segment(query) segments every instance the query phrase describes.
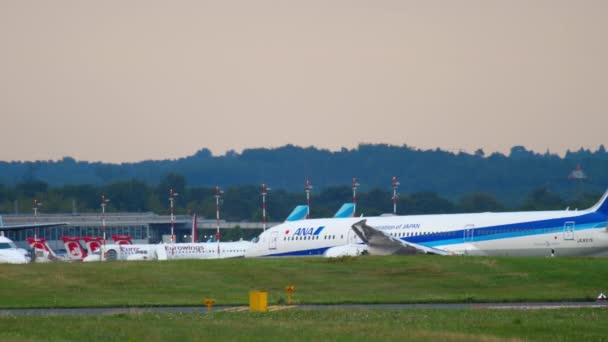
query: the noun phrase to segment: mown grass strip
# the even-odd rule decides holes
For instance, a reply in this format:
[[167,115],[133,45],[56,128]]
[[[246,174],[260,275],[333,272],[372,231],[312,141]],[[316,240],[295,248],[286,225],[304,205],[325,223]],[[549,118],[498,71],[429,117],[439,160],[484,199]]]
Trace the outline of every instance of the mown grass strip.
[[4,308],[51,307],[82,307],[117,306],[202,305],[202,298],[216,298],[216,305],[247,305],[249,289],[264,289],[269,291],[269,304],[285,303],[286,297],[284,290],[287,285],[297,286],[293,298],[295,304],[370,303],[476,302],[594,300],[598,292],[608,289],[608,278],[604,272],[608,267],[608,258],[516,258],[415,256],[409,257],[365,257],[333,260],[318,258],[286,258],[170,261],[156,262],[56,263],[52,264],[0,265],[0,306]]
[[608,311],[604,309],[524,310],[367,310],[293,311],[289,310],[266,313],[233,312],[174,314],[137,313],[90,316],[10,317],[0,317],[0,341],[92,340],[115,341],[196,341],[209,340],[286,341],[401,341],[405,340],[418,341],[440,340],[459,341],[583,341],[603,341],[608,334]]

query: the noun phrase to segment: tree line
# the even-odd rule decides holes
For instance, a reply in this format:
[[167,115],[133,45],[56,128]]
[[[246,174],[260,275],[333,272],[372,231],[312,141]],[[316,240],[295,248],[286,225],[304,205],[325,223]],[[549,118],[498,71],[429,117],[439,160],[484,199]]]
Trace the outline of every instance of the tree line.
[[[316,188],[321,189],[348,184],[354,175],[360,180],[362,191],[371,192],[376,188],[389,190],[392,176],[398,176],[403,192],[436,192],[456,203],[463,195],[479,192],[494,194],[502,202],[511,207],[518,205],[527,194],[540,186],[546,186],[564,198],[578,198],[585,192],[602,192],[608,185],[608,153],[602,145],[595,151],[584,149],[568,151],[563,157],[550,152],[538,153],[515,145],[508,154],[496,153],[486,154],[481,148],[473,152],[417,149],[406,145],[362,144],[355,148],[332,151],[310,147],[286,146],[270,149],[263,148],[247,149],[239,153],[232,151],[216,156],[204,148],[189,157],[170,160],[148,160],[139,162],[116,164],[80,161],[67,157],[60,160],[0,162],[0,182],[8,187],[39,180],[54,188],[73,185],[72,191],[78,191],[80,184],[89,184],[94,188],[123,187],[127,184],[138,189],[144,185],[153,188],[168,174],[174,172],[182,175],[191,187],[231,186],[268,183],[274,188],[298,193],[304,186],[305,177],[309,177]],[[584,178],[574,180],[567,177],[579,164],[585,174]],[[147,208],[157,208],[154,203],[148,203]],[[144,208],[140,202],[135,207]]]
[[[51,186],[44,181],[36,180],[19,183],[12,187],[0,184],[0,213],[7,214],[18,213],[31,215],[34,198],[42,203],[40,213],[92,213],[100,211],[101,195],[109,199],[107,212],[153,212],[159,214],[169,214],[169,188],[173,189],[178,194],[175,199],[175,213],[180,214],[193,214],[214,219],[216,206],[215,187],[188,186],[185,176],[170,172],[159,181],[154,187],[135,179],[116,182],[100,186],[86,184],[76,185]],[[601,192],[583,192],[578,196],[566,199],[546,185],[542,185],[521,196],[521,202],[516,205],[508,205],[502,202],[492,193],[475,191],[463,195],[456,199],[450,199],[437,192],[425,191],[398,194],[397,213],[402,215],[446,213],[527,210],[578,209],[588,208],[599,199]],[[231,221],[249,221],[258,222],[262,220],[261,197],[261,185],[232,185],[224,189],[222,196],[221,218]],[[331,217],[343,203],[352,202],[352,189],[350,185],[341,185],[313,191],[311,198],[311,217]],[[306,202],[304,191],[292,192],[282,189],[272,189],[266,197],[268,221],[283,221],[295,206]],[[357,215],[373,216],[393,212],[392,194],[391,189],[374,188],[357,193]]]

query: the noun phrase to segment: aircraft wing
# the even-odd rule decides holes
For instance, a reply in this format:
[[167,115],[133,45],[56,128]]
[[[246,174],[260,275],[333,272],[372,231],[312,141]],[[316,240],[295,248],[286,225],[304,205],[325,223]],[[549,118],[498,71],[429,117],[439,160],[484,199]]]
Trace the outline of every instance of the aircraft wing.
[[34,224],[30,224],[10,225],[4,225],[0,226],[0,231],[14,231],[31,229],[38,228],[46,228],[63,226],[67,226],[69,224],[67,223],[38,223]]
[[399,239],[371,226],[366,223],[367,220],[361,220],[352,225],[353,230],[363,242],[367,244],[369,253],[373,255],[391,255],[395,254],[400,255],[423,254],[427,254],[450,255],[447,251],[410,242]]

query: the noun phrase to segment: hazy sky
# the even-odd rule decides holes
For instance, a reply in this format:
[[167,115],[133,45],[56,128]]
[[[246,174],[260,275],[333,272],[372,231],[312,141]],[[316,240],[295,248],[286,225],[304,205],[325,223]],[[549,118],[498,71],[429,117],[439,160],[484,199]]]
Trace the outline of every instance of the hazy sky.
[[251,147],[277,147],[288,143],[334,149],[353,147],[362,142],[402,144],[423,148],[506,150],[519,143],[538,151],[560,152],[581,147],[594,149],[608,141],[608,1],[511,0],[447,1],[370,0],[234,1],[128,1],[0,0],[0,160],[56,159],[68,155],[82,160],[119,162],[184,157],[206,146],[215,154]]

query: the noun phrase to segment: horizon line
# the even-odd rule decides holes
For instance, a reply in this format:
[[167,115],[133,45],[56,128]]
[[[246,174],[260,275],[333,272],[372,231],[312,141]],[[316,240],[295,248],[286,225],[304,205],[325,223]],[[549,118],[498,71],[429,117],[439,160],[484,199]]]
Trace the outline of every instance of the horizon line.
[[548,147],[544,152],[539,150],[531,149],[523,145],[514,145],[510,147],[508,153],[499,150],[487,151],[481,147],[471,151],[466,148],[456,148],[452,147],[448,148],[438,146],[434,148],[424,148],[406,144],[405,143],[400,145],[388,143],[372,143],[362,142],[351,148],[344,146],[335,149],[311,145],[305,146],[289,143],[278,146],[248,147],[240,149],[229,149],[223,152],[218,153],[213,151],[207,147],[202,147],[191,154],[183,156],[151,159],[142,159],[130,161],[121,161],[117,162],[109,161],[81,159],[67,155],[59,158],[39,159],[0,160],[0,162],[11,163],[57,162],[61,162],[67,159],[71,159],[77,162],[98,163],[119,165],[122,164],[133,164],[154,161],[174,161],[194,157],[198,154],[204,151],[208,151],[211,158],[217,158],[226,157],[232,154],[241,155],[249,150],[276,150],[288,147],[293,147],[303,149],[313,148],[319,151],[325,151],[333,153],[357,151],[361,146],[382,146],[404,148],[419,152],[432,152],[436,151],[448,153],[455,155],[462,154],[475,155],[480,150],[484,152],[481,158],[487,158],[493,155],[498,154],[506,157],[510,157],[510,153],[514,148],[521,147],[527,152],[531,152],[537,155],[551,155],[564,159],[568,153],[576,153],[582,150],[594,153],[606,151],[604,144],[600,144],[595,150],[589,147],[582,146],[577,149],[566,149],[563,153],[553,152]]

